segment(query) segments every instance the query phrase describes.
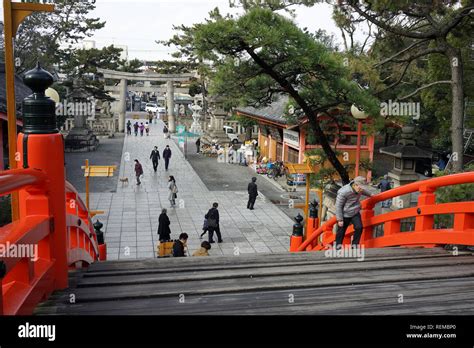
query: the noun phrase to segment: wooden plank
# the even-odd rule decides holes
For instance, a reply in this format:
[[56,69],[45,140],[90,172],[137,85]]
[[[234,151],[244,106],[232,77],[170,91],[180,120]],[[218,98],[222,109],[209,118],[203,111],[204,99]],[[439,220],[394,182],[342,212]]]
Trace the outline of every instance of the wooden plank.
[[[460,313],[463,304],[466,311],[474,311],[473,297],[474,281],[474,258],[470,256],[453,256],[442,248],[428,249],[385,248],[381,249],[366,249],[364,262],[346,258],[327,258],[323,252],[200,258],[151,259],[107,262],[94,265],[86,272],[76,272],[72,274],[71,288],[55,294],[37,310],[37,314],[252,314],[366,314],[404,313],[413,315],[419,310],[429,313],[437,313],[449,311]],[[289,306],[288,293],[294,294],[298,302]],[[69,304],[69,295],[72,290],[76,296],[76,304]],[[401,292],[407,301],[400,305],[396,299]],[[185,294],[185,304],[179,304],[179,294]]]
[[[144,297],[177,296],[182,293],[189,294],[235,293],[242,291],[252,291],[276,289],[288,289],[358,284],[364,284],[432,279],[443,279],[457,277],[474,277],[474,268],[470,265],[454,266],[437,266],[420,269],[416,267],[408,268],[402,270],[394,269],[387,270],[351,271],[340,274],[338,278],[331,274],[322,274],[316,277],[308,277],[308,275],[279,276],[217,280],[210,282],[206,280],[202,281],[186,281],[174,283],[153,284],[123,285],[108,287],[76,288],[74,292],[78,302],[111,300],[127,299]],[[66,294],[64,301],[68,302],[70,297]]]
[[[289,262],[285,261],[286,262],[246,263],[228,264],[224,265],[220,264],[207,266],[208,265],[200,265],[188,264],[184,266],[159,267],[145,268],[134,270],[120,270],[89,272],[84,272],[84,278],[98,277],[121,276],[133,275],[154,274],[187,271],[193,271],[214,270],[245,269],[265,267],[284,267],[288,266]],[[441,254],[437,255],[394,256],[384,257],[374,257],[363,261],[365,262],[375,262],[392,260],[421,259],[428,259],[452,257],[445,254]],[[290,264],[296,266],[309,265],[321,265],[338,263],[342,264],[355,262],[354,259],[348,259],[326,258],[321,260],[311,261],[294,261]]]
[[296,265],[276,267],[264,267],[237,269],[229,269],[211,270],[189,271],[171,272],[164,274],[152,274],[138,275],[130,274],[125,277],[123,275],[104,277],[85,278],[80,282],[79,287],[102,286],[110,286],[130,284],[147,284],[154,283],[161,284],[167,282],[177,282],[193,280],[209,280],[240,278],[274,276],[283,276],[300,275],[305,274],[311,276],[327,273],[331,274],[350,271],[363,270],[377,270],[400,269],[416,267],[420,268],[436,266],[474,265],[474,258],[461,256],[455,257],[450,256],[436,259],[413,259],[393,261],[381,261],[368,263],[355,261],[350,263],[329,263],[322,265]]
[[[57,308],[60,313],[69,314],[192,314],[221,314],[226,311],[230,314],[242,314],[249,307],[254,314],[264,314],[265,308],[270,308],[269,312],[282,309],[288,313],[288,307],[297,308],[297,312],[304,312],[317,310],[326,314],[340,310],[342,314],[354,314],[353,310],[364,310],[375,308],[373,314],[382,314],[388,309],[407,311],[407,314],[415,314],[407,305],[413,306],[414,300],[430,298],[427,305],[416,301],[417,308],[427,308],[430,302],[440,303],[445,310],[456,307],[449,300],[450,296],[458,299],[458,295],[463,294],[467,296],[468,300],[472,300],[472,290],[474,286],[474,278],[463,278],[441,281],[410,282],[383,284],[325,288],[299,289],[290,292],[295,295],[295,304],[288,304],[288,291],[274,291],[218,295],[198,297],[194,296],[187,296],[184,304],[177,303],[177,298],[151,298],[121,301],[119,306],[113,306],[108,302],[96,302],[83,305],[68,305]],[[396,299],[400,292],[405,294],[405,304],[399,304]],[[389,306],[382,310],[378,308],[376,301],[381,301]],[[445,296],[442,301],[432,296]],[[49,312],[55,313],[50,307]],[[314,309],[309,309],[312,305]]]
[[[217,256],[205,258],[204,257],[196,258],[192,257],[180,258],[152,259],[130,260],[124,260],[101,262],[92,264],[89,268],[90,272],[121,270],[129,269],[134,270],[152,268],[166,268],[175,265],[180,267],[184,267],[190,264],[194,265],[221,265],[232,264],[253,263],[258,262],[262,263],[279,261],[282,262],[294,262],[304,260],[322,260],[327,259],[323,252],[304,252],[300,253],[271,254],[263,255],[249,255],[243,254],[234,257],[224,256]],[[365,249],[365,255],[366,259],[379,256],[390,257],[388,256],[431,255],[450,255],[450,253],[440,248],[426,249],[398,248],[389,248],[375,249]]]

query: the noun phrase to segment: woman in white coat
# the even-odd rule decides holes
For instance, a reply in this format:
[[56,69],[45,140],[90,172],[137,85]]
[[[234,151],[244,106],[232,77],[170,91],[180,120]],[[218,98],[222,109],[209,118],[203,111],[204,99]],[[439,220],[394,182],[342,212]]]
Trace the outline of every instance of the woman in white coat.
[[169,176],[168,184],[169,194],[168,198],[172,207],[174,207],[176,203],[175,199],[176,201],[178,191],[174,176]]

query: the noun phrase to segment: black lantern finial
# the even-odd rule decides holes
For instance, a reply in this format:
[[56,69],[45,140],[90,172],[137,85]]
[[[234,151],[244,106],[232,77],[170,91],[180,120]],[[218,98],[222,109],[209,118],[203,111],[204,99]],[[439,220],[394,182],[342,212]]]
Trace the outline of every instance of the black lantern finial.
[[48,72],[41,68],[39,61],[36,67],[25,74],[23,81],[34,93],[23,100],[23,133],[28,134],[47,134],[58,133],[56,121],[56,106],[54,101],[48,97],[45,96],[45,90],[54,83],[54,77]]

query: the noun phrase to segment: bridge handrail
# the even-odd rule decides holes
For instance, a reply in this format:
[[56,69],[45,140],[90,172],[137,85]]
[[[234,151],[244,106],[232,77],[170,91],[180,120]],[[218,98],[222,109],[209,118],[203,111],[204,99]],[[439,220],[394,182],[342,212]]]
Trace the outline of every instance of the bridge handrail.
[[[55,219],[50,210],[51,199],[50,192],[51,181],[43,171],[36,169],[15,169],[0,172],[0,197],[14,192],[27,193],[32,200],[24,207],[19,219],[0,228],[0,242],[10,247],[17,245],[18,249],[23,245],[37,245],[37,259],[32,261],[31,256],[23,255],[12,257],[3,255],[0,259],[3,264],[5,272],[0,275],[0,315],[31,314],[38,303],[48,296],[56,287],[56,277],[54,269],[59,265],[52,253],[56,247],[51,238],[55,230],[54,225]],[[67,266],[72,267],[78,262],[89,264],[99,259],[99,250],[97,236],[93,227],[87,208],[74,187],[70,183],[65,182],[66,194],[73,198],[77,208],[67,210],[66,225],[69,240],[72,235],[74,239],[67,246]],[[64,204],[68,203],[67,199]]]
[[[87,227],[87,231],[82,225],[78,226],[75,223],[74,226],[69,225],[66,227],[75,227],[79,228],[81,233],[83,233],[89,242],[93,249],[93,255],[90,256],[96,261],[99,257],[99,252],[97,236],[88,212],[87,208],[85,204],[82,200],[79,194],[73,185],[67,181],[66,181],[65,185],[66,189],[66,194],[70,193],[74,195],[74,199],[78,208],[77,211],[77,215],[81,221],[84,221]],[[78,260],[70,260],[69,263],[74,262]],[[68,203],[66,200],[66,204]]]
[[48,178],[45,173],[39,170],[35,169],[13,169],[15,170],[0,171],[0,196],[7,195],[16,191],[30,187],[38,187],[43,184],[47,184]]
[[438,188],[448,186],[463,184],[474,183],[474,172],[467,172],[465,173],[461,173],[443,176],[421,181],[417,181],[412,183],[394,188],[378,194],[362,201],[361,202],[362,209],[372,209],[376,203],[396,197],[415,192],[433,192]]
[[[375,195],[365,200],[361,201],[362,212],[367,211],[372,211],[376,203],[400,196],[410,193],[417,192],[428,194],[434,193],[437,188],[448,186],[463,184],[474,183],[474,172],[467,172],[444,176],[416,182],[395,188],[389,190]],[[312,233],[310,237],[305,240],[298,248],[297,251],[304,251],[311,247],[317,240],[323,232],[332,230],[337,221],[336,217],[333,216]],[[395,214],[397,220],[411,216],[415,216],[416,209],[412,208],[403,209],[388,213],[386,214]],[[382,223],[388,220],[382,220],[376,223]],[[376,217],[379,220],[380,215]],[[375,219],[372,216],[370,220]]]

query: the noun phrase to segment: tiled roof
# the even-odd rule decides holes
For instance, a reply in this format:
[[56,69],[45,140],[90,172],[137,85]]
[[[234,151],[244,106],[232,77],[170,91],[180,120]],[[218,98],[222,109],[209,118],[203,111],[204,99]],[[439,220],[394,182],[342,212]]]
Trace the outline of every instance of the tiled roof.
[[[18,115],[21,115],[21,104],[24,98],[25,98],[33,92],[25,85],[20,77],[15,76],[15,96],[17,104],[17,111]],[[7,109],[6,104],[6,81],[5,68],[3,62],[0,66],[0,113],[6,113]]]
[[260,108],[248,107],[244,107],[236,108],[236,111],[241,113],[246,114],[278,123],[285,125],[289,123],[284,116],[285,110],[289,99],[287,95],[281,95],[279,99],[267,106]]
[[433,158],[431,153],[420,148],[416,146],[410,145],[404,145],[399,144],[381,148],[379,149],[380,153],[392,155],[398,158]]

